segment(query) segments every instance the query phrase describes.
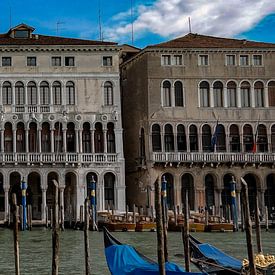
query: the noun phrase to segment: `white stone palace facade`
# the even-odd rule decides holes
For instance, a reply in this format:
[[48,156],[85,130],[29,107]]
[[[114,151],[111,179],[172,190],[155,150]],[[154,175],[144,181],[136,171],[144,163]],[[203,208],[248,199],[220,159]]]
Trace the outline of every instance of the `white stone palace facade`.
[[[275,214],[275,44],[206,36],[191,33],[183,37],[156,45],[146,47],[138,54],[123,63],[121,67],[121,74],[123,109],[123,126],[125,133],[125,148],[127,199],[129,204],[149,206],[154,204],[153,185],[156,178],[165,176],[168,183],[167,195],[169,208],[182,204],[184,192],[187,188],[189,194],[190,210],[196,210],[206,206],[218,215],[230,201],[230,180],[233,175],[237,182],[237,203],[240,212],[240,178],[244,177],[248,182],[250,206],[253,212],[255,194],[258,194],[260,208],[263,214],[265,206]],[[215,132],[216,142],[211,142]]]
[[124,163],[120,98],[119,55],[120,49],[116,43],[47,36],[35,34],[32,27],[22,24],[11,29],[7,34],[0,34],[0,150],[0,220],[5,221],[9,218],[9,204],[12,192],[16,192],[19,203],[21,199],[20,183],[23,179],[28,183],[27,196],[27,203],[32,205],[33,219],[45,221],[46,207],[51,208],[53,201],[53,188],[52,179],[56,179],[59,183],[60,191],[60,202],[64,209],[65,221],[71,216],[74,221],[79,220],[79,209],[88,193],[88,184],[93,176],[96,181],[97,191],[97,210],[101,211],[113,206],[117,210],[121,211],[125,210],[125,194]]

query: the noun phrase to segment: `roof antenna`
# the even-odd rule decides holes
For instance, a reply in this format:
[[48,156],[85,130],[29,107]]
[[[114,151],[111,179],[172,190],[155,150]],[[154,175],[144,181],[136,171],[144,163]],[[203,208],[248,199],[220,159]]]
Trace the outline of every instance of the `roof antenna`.
[[65,24],[65,22],[62,22],[58,20],[56,24],[56,36],[59,36],[59,31],[61,30],[60,25]]
[[101,2],[102,1],[98,0],[98,15],[99,31],[99,37],[100,41],[103,41],[102,27],[101,18]]
[[191,26],[191,19],[192,18],[188,17],[189,29],[189,33],[192,33]]
[[134,45],[134,29],[133,14],[133,0],[131,0],[131,37],[132,45]]

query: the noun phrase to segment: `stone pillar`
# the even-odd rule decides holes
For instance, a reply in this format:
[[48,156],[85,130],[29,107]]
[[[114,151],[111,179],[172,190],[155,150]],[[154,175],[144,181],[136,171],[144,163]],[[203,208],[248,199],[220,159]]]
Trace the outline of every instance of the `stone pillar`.
[[220,215],[221,213],[220,210],[221,212],[222,200],[221,196],[222,190],[223,189],[216,189],[215,200],[216,211],[215,211],[217,215],[221,216]]
[[13,153],[16,153],[16,129],[13,129]]
[[76,144],[76,153],[79,153],[79,133],[80,131],[79,130],[75,130]]
[[1,129],[1,151],[3,154],[4,150],[4,129]]
[[41,219],[43,223],[45,222],[46,224],[46,193],[47,189],[45,188],[43,188],[42,191],[42,208],[41,215]]
[[239,86],[237,88],[237,107],[240,108],[241,108],[241,90]]
[[83,151],[83,143],[82,138],[83,130],[82,129],[78,131],[79,135],[79,153],[82,153]]
[[268,86],[265,86],[264,89],[264,107],[268,108],[269,107],[269,103],[268,90]]
[[260,213],[263,214],[265,214],[265,202],[264,197],[265,191],[266,190],[262,189],[259,191],[259,195],[258,199],[259,203],[258,204],[260,209]]
[[63,217],[61,216],[65,217],[64,214],[65,216],[64,212],[65,214],[64,209],[64,191],[65,187],[63,186],[61,187],[59,187],[59,195],[60,203],[61,217]]
[[25,150],[27,154],[29,151],[29,129],[26,129],[25,132],[25,148],[26,146]]
[[251,107],[255,107],[255,91],[254,86],[251,86],[251,91],[250,95]]
[[51,153],[54,153],[55,152],[54,143],[54,128],[51,128],[51,134],[50,132],[51,136]]
[[165,143],[164,137],[164,133],[161,129],[161,150],[163,154],[165,151],[165,145],[164,147]]
[[237,189],[236,190],[236,194],[237,210],[238,219],[240,222],[241,218],[241,190]]
[[188,124],[185,128],[186,132],[186,143],[187,149],[186,147],[188,153],[189,151],[190,153],[190,145],[189,130],[189,126]]
[[10,212],[9,205],[9,187],[5,187],[4,189],[5,195],[5,215],[4,220],[7,221],[8,221],[9,217],[9,210]]
[[214,107],[214,91],[212,85],[210,88],[210,101],[209,104],[210,102],[210,107]]
[[104,153],[107,153],[107,130],[105,129],[103,130],[104,142]]
[[228,102],[227,91],[227,87],[224,87],[223,94],[223,103],[224,107],[228,107]]
[[38,128],[38,152],[41,153],[42,152],[42,148],[41,143],[42,143],[41,136],[41,128]]
[[90,130],[91,136],[91,153],[94,153],[95,152],[94,139],[94,130]]
[[121,129],[116,129],[114,130],[115,136],[115,150],[117,151],[115,151],[119,156],[119,158],[123,158],[124,157],[123,148],[123,130]]
[[67,153],[67,141],[66,137],[67,129],[64,128],[63,131],[63,152],[66,153]]

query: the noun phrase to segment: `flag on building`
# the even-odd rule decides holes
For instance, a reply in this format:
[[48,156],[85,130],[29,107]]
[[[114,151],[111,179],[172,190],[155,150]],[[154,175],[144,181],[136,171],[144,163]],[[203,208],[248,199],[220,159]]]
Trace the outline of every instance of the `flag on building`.
[[254,137],[252,151],[254,153],[258,152],[257,151],[257,144],[258,134],[259,122],[260,118],[259,118],[257,123],[256,130]]
[[214,133],[213,134],[211,140],[211,151],[213,152],[217,151],[216,150],[215,151],[218,139],[219,128],[218,119],[217,121]]

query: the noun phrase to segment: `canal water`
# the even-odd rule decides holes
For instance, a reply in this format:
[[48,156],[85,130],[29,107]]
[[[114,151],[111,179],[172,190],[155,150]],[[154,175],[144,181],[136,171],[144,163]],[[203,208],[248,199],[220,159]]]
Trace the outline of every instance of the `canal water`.
[[[20,232],[20,253],[21,275],[46,275],[51,274],[51,231],[46,229],[34,228],[33,231]],[[83,231],[65,230],[61,235],[60,274],[67,275],[85,275]],[[201,241],[211,243],[226,252],[240,259],[246,258],[246,246],[245,233],[240,232],[236,233],[193,233],[193,235]],[[133,232],[119,232],[114,234],[121,242],[133,245],[143,254],[157,260],[156,239],[156,233],[150,232],[139,233]],[[0,274],[5,275],[14,274],[13,237],[13,233],[11,230],[0,228]],[[104,254],[103,243],[103,232],[90,232],[90,240],[91,258],[92,274],[109,274]],[[184,260],[177,254],[183,254],[183,247],[180,232],[168,232],[169,248],[169,255],[170,261],[173,261],[183,266]],[[275,255],[275,230],[268,232],[262,232],[264,252]]]

